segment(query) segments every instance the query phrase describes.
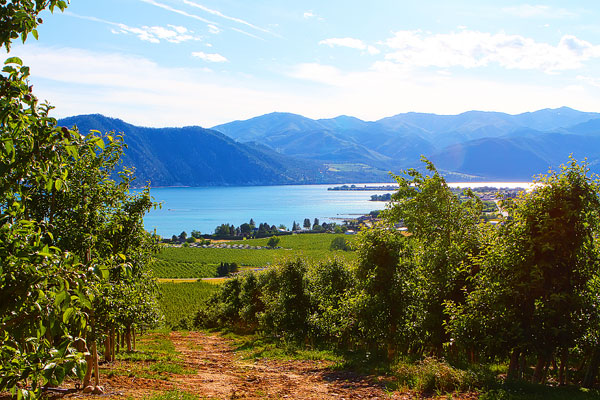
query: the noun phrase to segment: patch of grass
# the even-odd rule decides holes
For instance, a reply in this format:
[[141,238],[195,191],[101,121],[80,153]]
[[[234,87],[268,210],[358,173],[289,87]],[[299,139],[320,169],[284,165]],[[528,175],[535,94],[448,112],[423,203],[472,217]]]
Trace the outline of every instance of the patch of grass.
[[533,384],[526,382],[514,382],[505,384],[499,388],[482,391],[480,396],[480,400],[562,400],[566,399],[571,400],[591,400],[600,398],[600,391],[596,390],[591,390],[572,386],[560,387],[552,387],[544,385]]
[[160,393],[144,398],[144,400],[197,400],[200,398],[196,395],[185,391],[175,390],[171,390],[169,391]]
[[435,358],[427,358],[416,363],[400,362],[395,368],[395,373],[400,385],[404,385],[423,393],[436,393],[441,394],[471,390],[478,386],[478,382],[476,374],[471,371],[458,369],[453,367],[446,362]]
[[224,336],[234,339],[236,346],[235,350],[241,354],[244,359],[257,359],[264,358],[285,360],[322,361],[340,362],[343,359],[332,351],[298,346],[292,343],[284,343],[253,335],[238,335],[230,333]]
[[195,373],[192,370],[185,368],[179,355],[169,337],[168,332],[153,332],[141,337],[138,343],[138,350],[133,352],[121,352],[116,354],[117,362],[111,365],[109,370],[103,370],[103,373],[112,376],[116,375],[152,379],[169,380],[172,375],[177,375]]

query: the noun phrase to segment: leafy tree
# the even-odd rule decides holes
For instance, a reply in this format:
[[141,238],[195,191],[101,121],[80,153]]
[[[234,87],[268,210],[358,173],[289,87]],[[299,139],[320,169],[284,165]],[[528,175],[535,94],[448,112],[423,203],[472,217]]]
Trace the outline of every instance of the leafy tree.
[[192,237],[196,239],[201,239],[202,237],[202,235],[200,231],[196,230],[192,230],[191,234],[191,238]]
[[540,382],[543,378],[543,370],[557,352],[564,353],[582,337],[593,321],[597,321],[596,295],[590,291],[598,275],[597,264],[598,257],[597,234],[600,222],[599,180],[590,178],[588,166],[572,160],[569,164],[538,178],[534,190],[516,199],[503,202],[502,207],[510,212],[510,217],[488,235],[484,249],[477,263],[480,270],[475,277],[475,288],[470,292],[465,307],[453,305],[454,321],[450,326],[460,340],[468,335],[478,337],[485,349],[494,354],[511,355],[509,377],[516,377],[519,359],[531,353],[539,358],[532,380]]
[[5,47],[7,51],[10,51],[10,47],[13,40],[20,37],[24,44],[30,32],[37,40],[38,37],[37,26],[43,22],[41,18],[38,17],[39,13],[48,8],[53,12],[56,7],[61,11],[65,10],[68,2],[61,0],[12,0],[9,2],[3,1],[0,5],[0,39],[0,45]]
[[280,240],[278,237],[274,236],[272,236],[267,242],[267,246],[271,248],[274,248],[279,244]]
[[303,227],[306,229],[310,229],[311,225],[310,220],[307,218],[305,218],[303,223]]
[[307,290],[307,281],[306,276],[307,266],[303,260],[297,259],[287,261],[270,269],[261,275],[262,294],[261,299],[265,306],[264,312],[260,314],[259,318],[261,326],[265,331],[275,335],[297,340],[304,338],[309,331],[308,318],[311,312],[310,296]]
[[[122,142],[94,131],[84,137],[75,130],[57,126],[57,121],[49,116],[50,106],[39,103],[27,81],[29,70],[19,58],[8,58],[0,78],[0,265],[0,391],[8,390],[20,397],[31,397],[40,393],[42,386],[57,386],[67,376],[76,374],[82,379],[86,364],[81,351],[87,342],[92,357],[87,357],[87,382],[93,369],[98,383],[96,344],[108,324],[119,323],[112,307],[121,300],[127,309],[138,305],[147,310],[138,299],[145,289],[152,289],[153,280],[143,278],[145,266],[149,259],[149,253],[140,250],[157,244],[143,229],[141,218],[151,204],[147,190],[140,197],[127,195],[131,175],[125,172],[118,184],[109,177],[122,152]],[[16,1],[0,4],[0,44],[9,49],[11,40],[20,37],[24,41],[29,32],[37,38],[36,26],[42,21],[36,17],[45,7],[65,9],[65,1]],[[130,314],[122,313],[122,324],[132,314],[139,323],[142,308]],[[104,296],[111,287],[116,288],[110,296]]]
[[417,270],[412,262],[412,250],[410,241],[399,234],[390,232],[389,227],[378,225],[373,228],[361,231],[357,243],[358,263],[355,273],[355,288],[350,300],[352,314],[361,343],[373,350],[386,350],[388,358],[392,360],[399,348],[406,353],[419,331],[414,328],[421,325],[423,313],[419,305],[419,293],[417,289]]
[[350,245],[346,240],[345,238],[341,237],[337,237],[332,240],[330,247],[331,250],[340,250],[347,251],[351,250],[351,246]]
[[450,189],[432,163],[422,158],[430,175],[425,175],[414,169],[410,169],[400,176],[394,176],[400,188],[392,195],[392,205],[383,213],[388,222],[395,223],[403,221],[411,235],[412,248],[415,265],[419,272],[419,289],[425,305],[425,311],[421,337],[434,353],[441,355],[443,344],[449,340],[444,326],[448,321],[448,316],[445,310],[445,303],[451,301],[461,305],[464,301],[464,292],[471,274],[471,258],[479,253],[480,242],[479,225],[481,213],[481,201],[470,191],[465,192],[465,200],[461,201]]
[[182,231],[178,237],[179,241],[181,242],[185,242],[188,236],[187,233],[188,232]]

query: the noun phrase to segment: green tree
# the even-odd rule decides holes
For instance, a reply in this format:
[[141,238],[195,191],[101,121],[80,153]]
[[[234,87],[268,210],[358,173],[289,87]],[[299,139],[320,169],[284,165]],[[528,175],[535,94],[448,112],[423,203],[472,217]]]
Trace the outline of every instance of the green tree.
[[537,356],[538,360],[533,377],[534,382],[543,380],[543,370],[555,355],[563,355],[584,335],[592,322],[598,320],[595,294],[589,290],[598,276],[597,263],[598,257],[597,234],[600,223],[599,181],[591,177],[587,165],[572,160],[569,164],[538,178],[533,190],[514,200],[504,201],[502,208],[510,211],[510,217],[488,235],[484,249],[477,263],[480,271],[475,275],[475,288],[470,292],[464,307],[454,305],[453,313],[455,317],[450,327],[460,340],[467,335],[479,337],[485,348],[496,354],[511,355],[509,377],[516,377],[519,360],[530,354]]
[[419,293],[417,289],[417,270],[412,262],[412,250],[410,241],[399,234],[390,231],[389,226],[378,225],[373,228],[361,231],[357,242],[358,264],[355,271],[355,287],[354,292],[349,299],[352,318],[354,319],[360,340],[370,350],[385,350],[389,359],[393,358],[399,349],[406,353],[418,331],[415,327],[421,326],[423,313],[419,306]]
[[347,251],[351,250],[351,246],[350,245],[346,240],[345,238],[341,237],[337,237],[332,240],[330,247],[331,250],[340,250]]
[[419,290],[424,301],[425,311],[421,337],[426,345],[435,353],[441,355],[443,344],[449,340],[444,326],[448,321],[448,316],[444,309],[446,302],[451,301],[457,304],[463,304],[465,291],[471,273],[471,258],[479,253],[480,241],[479,227],[481,212],[481,201],[470,190],[464,193],[465,200],[461,201],[450,189],[432,163],[423,158],[429,175],[424,175],[413,168],[398,176],[394,176],[400,188],[393,194],[390,207],[383,213],[386,220],[393,224],[403,221],[409,232],[415,265],[419,273]]
[[307,218],[305,218],[303,223],[303,227],[306,229],[310,229],[311,225],[310,220]]
[[274,248],[279,244],[280,240],[278,237],[274,236],[272,236],[267,242],[267,246],[271,248]]
[[[81,379],[86,366],[81,347],[86,342],[95,356],[95,344],[106,326],[101,318],[105,316],[110,324],[115,321],[112,301],[102,296],[110,286],[110,280],[123,276],[119,283],[136,294],[128,299],[135,299],[142,293],[141,286],[154,281],[142,279],[143,267],[150,257],[139,246],[156,245],[143,229],[141,219],[150,202],[147,191],[139,197],[127,195],[130,179],[126,172],[118,184],[109,178],[111,167],[116,165],[122,152],[122,142],[93,132],[83,137],[75,130],[57,126],[57,121],[49,116],[50,106],[39,103],[27,81],[29,70],[19,58],[9,58],[0,76],[0,252],[0,391],[8,390],[20,397],[29,397],[40,393],[42,386],[58,386],[65,377],[77,373]],[[65,9],[65,1],[17,1],[0,4],[0,44],[9,49],[11,40],[21,37],[24,41],[28,33],[37,36],[38,13],[47,7]],[[112,299],[128,305],[124,291]],[[96,363],[87,358],[88,377]],[[108,308],[103,308],[102,300],[107,300]],[[139,320],[139,310],[133,314]]]

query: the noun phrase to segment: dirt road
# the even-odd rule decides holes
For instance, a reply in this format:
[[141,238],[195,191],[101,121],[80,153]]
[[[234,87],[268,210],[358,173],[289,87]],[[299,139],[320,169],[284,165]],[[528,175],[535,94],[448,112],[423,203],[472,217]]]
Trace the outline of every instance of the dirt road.
[[[413,392],[395,391],[387,389],[391,382],[382,377],[366,376],[348,371],[335,371],[330,368],[332,362],[322,361],[309,361],[261,359],[257,361],[243,359],[235,352],[231,341],[217,334],[209,334],[201,332],[172,332],[169,337],[185,367],[187,373],[169,375],[168,380],[146,379],[109,373],[104,380],[106,392],[103,396],[91,396],[86,398],[144,399],[154,394],[174,390],[184,391],[204,399],[300,399],[312,400],[331,399],[341,400],[364,399],[423,399],[428,398]],[[476,398],[467,395],[459,399],[467,400]],[[81,397],[80,393],[69,397]]]

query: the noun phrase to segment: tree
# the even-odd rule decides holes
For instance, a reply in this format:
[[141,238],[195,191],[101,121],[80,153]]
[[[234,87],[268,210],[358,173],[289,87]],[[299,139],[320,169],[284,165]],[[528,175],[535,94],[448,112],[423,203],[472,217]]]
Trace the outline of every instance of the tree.
[[179,236],[178,238],[180,242],[185,242],[188,236],[187,233],[188,232],[182,231]]
[[344,237],[337,237],[332,240],[332,241],[330,245],[330,250],[340,250],[347,251],[351,250],[351,248],[349,244]]
[[274,248],[279,244],[280,240],[278,237],[274,236],[273,236],[268,240],[267,245],[268,247],[273,248]]
[[318,218],[314,218],[313,226],[313,230],[315,226],[319,226],[320,225],[319,220]]
[[311,225],[310,220],[307,218],[305,218],[303,223],[303,227],[306,229],[310,229]]
[[293,221],[292,230],[293,232],[299,230],[299,227],[297,223],[295,222],[297,221]]
[[449,319],[444,306],[448,300],[461,305],[464,301],[465,292],[471,272],[471,259],[478,254],[480,243],[479,225],[481,213],[481,201],[470,191],[464,192],[465,200],[461,201],[450,189],[432,163],[422,158],[430,175],[425,175],[414,169],[407,170],[403,175],[394,176],[400,188],[392,195],[392,204],[383,214],[387,221],[393,224],[403,221],[411,235],[414,262],[419,272],[419,289],[425,304],[425,317],[422,328],[424,344],[437,354],[441,354],[443,344],[449,339],[444,327]]
[[200,231],[196,230],[192,230],[191,234],[191,238],[192,237],[196,239],[201,239],[202,237],[202,235]]
[[453,308],[454,320],[450,327],[459,340],[468,335],[478,337],[486,350],[511,357],[509,377],[517,377],[518,362],[528,354],[536,355],[538,359],[533,378],[537,382],[543,381],[543,371],[554,356],[563,358],[599,317],[593,286],[598,277],[597,263],[598,257],[597,233],[600,226],[600,182],[590,176],[588,166],[572,160],[559,170],[539,177],[533,190],[516,199],[503,202],[502,207],[511,215],[487,236],[484,248],[476,263],[480,270],[475,276],[475,287],[469,294],[465,306]]
[[417,268],[413,265],[411,242],[400,234],[390,231],[388,226],[378,225],[373,228],[362,230],[357,241],[358,264],[354,274],[355,288],[349,299],[351,314],[350,319],[354,319],[360,341],[367,349],[379,351],[386,350],[388,359],[392,359],[400,348],[405,355],[419,332],[417,328],[422,324],[422,310],[419,306],[421,296],[417,289]]
[[[144,250],[157,244],[143,229],[141,218],[151,203],[147,190],[140,196],[128,196],[130,175],[125,171],[118,183],[109,178],[122,153],[122,141],[95,131],[83,136],[78,131],[59,126],[49,114],[52,107],[39,103],[27,81],[29,70],[20,59],[13,57],[7,60],[0,76],[0,232],[0,368],[0,391],[10,391],[19,398],[30,398],[40,394],[43,386],[58,386],[64,378],[75,374],[86,382],[94,369],[97,389],[98,377],[96,344],[108,324],[118,322],[113,305],[120,301],[129,307],[140,306],[135,312],[121,314],[135,316],[135,321],[141,322],[140,314],[146,311],[154,280],[143,278],[143,268],[148,262],[148,253]],[[51,0],[22,1],[14,0],[0,5],[0,43],[9,51],[11,41],[19,37],[24,41],[29,33],[37,37],[36,26],[43,21],[36,16],[45,8],[65,10],[67,2]],[[86,342],[90,355],[83,359]],[[84,377],[86,361],[88,374]]]

